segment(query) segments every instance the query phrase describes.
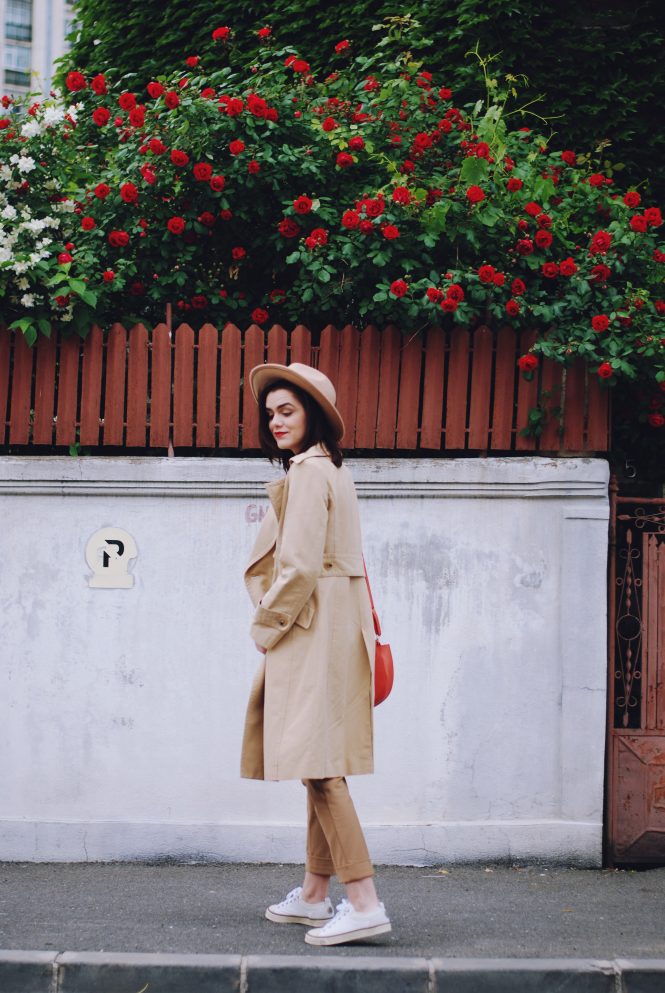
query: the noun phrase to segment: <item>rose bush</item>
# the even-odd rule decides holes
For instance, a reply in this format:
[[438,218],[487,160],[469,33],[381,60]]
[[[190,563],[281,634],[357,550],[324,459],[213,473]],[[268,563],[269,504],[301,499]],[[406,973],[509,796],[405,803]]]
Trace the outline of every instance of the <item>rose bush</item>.
[[355,57],[343,38],[333,46],[339,68],[322,79],[299,53],[278,46],[270,32],[261,36],[263,56],[240,72],[224,64],[233,29],[221,24],[214,32],[218,63],[209,67],[194,54],[183,53],[183,71],[155,79],[69,72],[64,94],[28,107],[25,116],[5,97],[0,128],[0,276],[4,320],[21,329],[30,343],[54,325],[69,326],[84,337],[92,321],[158,322],[170,301],[188,323],[341,323],[394,322],[405,329],[486,323],[536,328],[538,338],[521,372],[532,377],[541,354],[566,363],[579,356],[610,386],[623,377],[644,379],[656,397],[665,381],[665,304],[661,210],[634,189],[624,192],[596,167],[592,154],[557,147],[540,118],[536,129],[523,124],[525,112],[515,104],[516,80],[489,75],[490,60],[479,59],[486,87],[475,105],[456,106],[454,78],[435,80],[411,52],[385,63],[380,44],[374,57]]

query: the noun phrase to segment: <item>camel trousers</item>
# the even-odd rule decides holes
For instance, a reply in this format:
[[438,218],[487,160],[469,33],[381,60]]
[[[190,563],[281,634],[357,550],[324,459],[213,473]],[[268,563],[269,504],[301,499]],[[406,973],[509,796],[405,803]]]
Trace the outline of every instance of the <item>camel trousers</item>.
[[306,871],[328,876],[336,875],[341,883],[347,883],[373,875],[374,871],[360,823],[344,776],[322,779],[302,779],[307,791],[307,826]]

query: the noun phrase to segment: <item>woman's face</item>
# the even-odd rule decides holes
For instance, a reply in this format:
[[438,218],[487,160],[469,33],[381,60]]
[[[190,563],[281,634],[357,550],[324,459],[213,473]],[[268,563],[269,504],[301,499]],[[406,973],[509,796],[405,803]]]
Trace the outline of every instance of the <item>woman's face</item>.
[[305,436],[307,427],[306,410],[298,399],[289,389],[279,388],[268,393],[266,400],[266,409],[268,417],[268,425],[278,447],[282,450],[287,450],[297,454],[301,451],[301,445]]

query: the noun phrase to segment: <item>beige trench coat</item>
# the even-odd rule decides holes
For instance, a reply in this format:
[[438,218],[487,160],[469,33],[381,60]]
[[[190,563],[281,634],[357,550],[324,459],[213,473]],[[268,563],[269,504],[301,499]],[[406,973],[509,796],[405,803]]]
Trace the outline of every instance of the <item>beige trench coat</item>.
[[253,641],[267,650],[255,679],[248,704],[242,748],[241,775],[246,778],[273,780],[330,777],[373,772],[373,672],[375,639],[369,598],[364,576],[358,504],[352,477],[347,466],[335,467],[320,445],[292,457],[287,478],[266,485],[272,505],[263,521],[245,572],[245,582],[256,610],[250,632]]

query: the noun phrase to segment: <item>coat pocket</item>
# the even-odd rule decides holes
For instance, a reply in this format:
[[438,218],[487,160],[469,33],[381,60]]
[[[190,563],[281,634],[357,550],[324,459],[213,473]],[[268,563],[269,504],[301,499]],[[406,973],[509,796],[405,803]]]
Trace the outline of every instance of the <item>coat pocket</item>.
[[315,607],[311,597],[305,604],[295,619],[294,623],[305,629],[310,627],[315,611]]

